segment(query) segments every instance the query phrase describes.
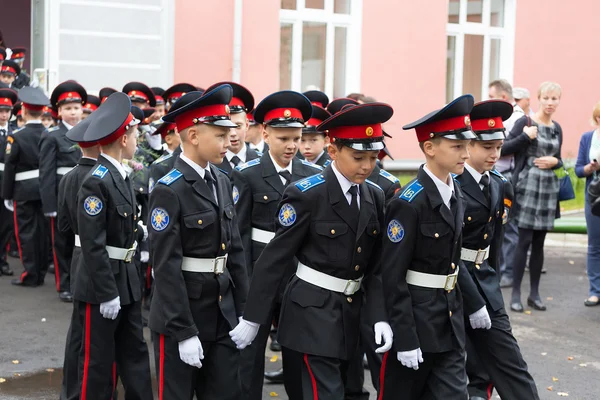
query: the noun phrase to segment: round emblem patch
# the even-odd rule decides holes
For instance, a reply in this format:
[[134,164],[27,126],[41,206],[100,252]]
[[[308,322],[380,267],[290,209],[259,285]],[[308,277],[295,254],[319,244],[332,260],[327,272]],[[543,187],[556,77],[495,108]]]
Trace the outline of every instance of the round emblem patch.
[[494,128],[496,123],[495,124],[495,120],[493,119],[489,119],[488,121],[488,125],[490,128]]
[[281,208],[278,215],[279,222],[283,227],[288,227],[294,224],[296,220],[296,212],[294,208],[291,204],[285,203]]
[[85,199],[84,204],[84,208],[86,212],[87,213],[92,216],[98,215],[101,211],[103,207],[103,204],[101,200],[94,196],[89,196]]
[[404,229],[402,225],[399,221],[395,220],[391,220],[388,225],[387,231],[387,235],[390,241],[394,243],[398,243],[402,241],[404,237]]
[[154,230],[158,231],[162,231],[168,226],[170,219],[168,214],[166,210],[162,208],[156,208],[152,210],[151,219],[151,224]]
[[239,191],[237,187],[233,185],[232,194],[234,205],[237,204],[240,194],[239,196]]

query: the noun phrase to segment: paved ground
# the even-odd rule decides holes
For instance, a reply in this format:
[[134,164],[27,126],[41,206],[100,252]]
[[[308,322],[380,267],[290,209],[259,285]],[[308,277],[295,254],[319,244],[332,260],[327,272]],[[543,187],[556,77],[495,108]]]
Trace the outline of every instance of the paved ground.
[[[548,272],[542,279],[542,292],[548,306],[548,312],[533,312],[526,314],[510,314],[514,330],[539,389],[542,400],[560,398],[559,393],[567,393],[570,399],[589,400],[600,398],[600,336],[597,331],[600,326],[600,308],[587,308],[583,306],[588,286],[585,270],[585,249],[580,243],[579,247],[547,247],[546,252],[546,265]],[[0,277],[0,375],[5,381],[0,384],[0,399],[57,399],[57,389],[60,385],[64,342],[71,306],[59,302],[54,291],[53,276],[49,275],[45,286],[35,289],[12,287],[7,277]],[[266,385],[264,399],[273,397],[288,399],[281,385]],[[268,354],[267,369],[276,369],[280,361],[269,362],[273,354]],[[14,271],[20,271],[17,260],[11,259]],[[562,235],[551,238],[555,244],[561,244]]]

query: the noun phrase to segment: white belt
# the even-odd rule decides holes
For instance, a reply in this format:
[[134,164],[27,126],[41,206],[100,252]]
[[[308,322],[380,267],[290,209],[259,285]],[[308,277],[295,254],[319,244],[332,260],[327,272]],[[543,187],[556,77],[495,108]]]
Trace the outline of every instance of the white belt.
[[4,163],[0,163],[0,171],[4,171],[5,165]]
[[73,167],[59,167],[58,169],[57,167],[56,173],[59,175],[64,175],[68,173],[69,172],[75,168]]
[[256,228],[252,228],[251,236],[252,240],[265,244],[267,244],[274,238],[275,234],[274,232],[270,232],[265,230],[263,230]]
[[356,280],[347,280],[331,276],[311,268],[299,262],[296,274],[299,278],[306,282],[325,289],[336,292],[343,293],[348,296],[357,292],[360,288],[360,287],[363,276]]
[[486,248],[481,250],[472,250],[465,248],[461,248],[461,259],[465,261],[473,262],[479,265],[483,263],[483,261],[488,259],[489,255],[490,245]]
[[181,269],[182,271],[204,273],[214,273],[215,275],[219,275],[223,273],[225,269],[227,261],[228,255],[215,258],[199,258],[183,257]]
[[[132,247],[128,249],[126,248],[121,248],[110,246],[105,246],[110,259],[118,260],[127,262],[131,262],[137,248],[137,241],[135,241]],[[75,234],[75,247],[81,247],[80,236]]]
[[15,181],[19,181],[28,180],[30,179],[39,178],[39,170],[30,170],[32,171],[28,171],[17,173],[15,175]]
[[441,275],[424,273],[411,270],[407,270],[406,281],[410,285],[428,288],[432,288],[436,289],[441,288],[449,291],[453,290],[457,282],[459,268],[457,265],[455,273],[448,275]]

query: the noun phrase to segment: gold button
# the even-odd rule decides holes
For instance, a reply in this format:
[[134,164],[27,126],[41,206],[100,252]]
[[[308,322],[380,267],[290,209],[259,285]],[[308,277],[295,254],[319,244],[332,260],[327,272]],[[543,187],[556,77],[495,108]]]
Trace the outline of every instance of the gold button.
[[499,212],[498,210],[496,214],[498,217],[500,213]]
[[224,251],[226,248],[226,247],[225,243],[222,243],[221,247]]
[[202,225],[203,224],[203,220],[200,219],[197,221],[199,225]]
[[137,218],[137,217],[135,214],[133,218],[135,221]]
[[265,195],[263,198],[264,200],[268,200],[268,196]]
[[449,315],[451,318],[453,314],[452,315],[452,311],[451,312],[450,310]]
[[335,234],[335,230],[333,229],[330,231],[332,235]]
[[222,295],[219,295],[219,301],[222,301]]
[[361,253],[362,250],[361,247],[358,247],[357,250],[358,253]]
[[138,229],[136,229],[138,228],[134,229],[134,233],[137,232]]
[[483,237],[485,241],[487,239],[488,235],[487,233],[483,235],[485,236]]
[[455,263],[452,263],[451,265],[452,269],[455,269],[456,267]]
[[488,222],[491,222],[492,218],[493,217],[489,217]]
[[143,188],[140,188],[139,191],[142,192],[143,192]]
[[436,237],[434,238],[439,238],[439,234],[436,232],[434,236]]
[[480,265],[478,264],[475,265],[476,269],[480,270],[478,269],[480,269]]
[[356,270],[354,271],[359,271],[360,267],[359,265],[356,265],[354,269]]
[[127,213],[125,211],[124,216],[127,217]]
[[348,303],[352,303],[352,301],[353,301],[351,297],[347,297],[347,301]]
[[471,219],[473,218],[469,216],[467,219],[469,221],[473,220]]
[[374,235],[377,234],[377,230],[374,230],[373,233]]

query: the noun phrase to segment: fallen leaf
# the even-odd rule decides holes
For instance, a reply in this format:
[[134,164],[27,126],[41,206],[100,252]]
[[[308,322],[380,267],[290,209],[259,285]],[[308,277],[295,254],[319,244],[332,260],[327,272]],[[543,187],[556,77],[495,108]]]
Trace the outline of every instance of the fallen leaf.
[[569,395],[568,393],[564,392],[558,392],[557,395],[563,397],[568,397]]
[[42,318],[41,321],[42,322],[46,322],[46,318]]
[[576,263],[572,260],[570,260],[569,263],[570,265],[574,265]]
[[52,368],[49,368],[45,370],[48,372],[52,372],[56,371]]
[[557,382],[559,379],[555,377],[552,377],[552,381],[555,382]]
[[552,301],[553,299],[553,297],[547,297],[547,301]]
[[575,358],[571,356],[567,358],[569,359],[568,360],[570,361],[574,359]]
[[15,364],[19,364],[20,363],[19,360],[13,360],[12,363]]
[[0,383],[2,383],[6,382],[6,379],[2,378],[0,378]]
[[549,353],[545,352],[542,352],[541,355],[543,356],[545,356]]
[[579,364],[580,367],[587,367],[587,364],[583,363]]
[[274,363],[275,362],[278,360],[278,356],[276,355],[275,355],[270,358],[270,362]]
[[527,315],[531,315],[533,313],[529,310],[527,310],[523,312]]
[[270,397],[278,397],[278,394],[275,392],[270,392]]
[[549,391],[553,391],[553,387],[552,386],[548,386],[550,387],[547,387],[548,392]]

